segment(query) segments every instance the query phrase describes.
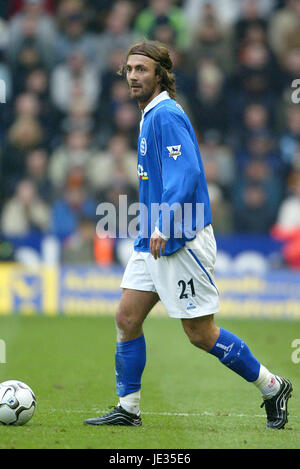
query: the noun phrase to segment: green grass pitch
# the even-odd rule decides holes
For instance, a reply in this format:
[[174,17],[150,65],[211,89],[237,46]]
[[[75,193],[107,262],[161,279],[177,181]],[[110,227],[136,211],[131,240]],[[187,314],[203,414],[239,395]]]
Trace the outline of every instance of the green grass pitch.
[[265,430],[265,410],[260,408],[261,397],[254,385],[248,383],[219,363],[217,359],[197,349],[190,344],[182,329],[180,321],[166,317],[160,318],[148,316],[144,328],[147,345],[147,363],[142,382],[142,406],[143,426],[138,428],[114,427],[92,427],[83,425],[83,420],[108,410],[108,406],[116,404],[114,368],[115,338],[114,318],[110,317],[54,317],[36,316],[28,317],[13,315],[0,318],[0,338],[6,342],[6,364],[0,364],[0,380],[17,379],[24,381],[32,387],[37,397],[37,408],[32,420],[22,427],[0,426],[0,448],[80,448],[133,449],[256,448],[300,448],[300,364],[292,361],[292,341],[300,336],[299,323],[291,321],[255,320],[217,320],[217,324],[230,330],[244,339],[256,357],[269,369],[292,380],[294,389],[293,396],[289,402],[289,421],[284,430]]

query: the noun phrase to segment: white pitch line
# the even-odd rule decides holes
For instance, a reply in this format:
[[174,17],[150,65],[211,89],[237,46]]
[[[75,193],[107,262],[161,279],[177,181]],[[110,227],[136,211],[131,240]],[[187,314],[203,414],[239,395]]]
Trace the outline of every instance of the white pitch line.
[[204,416],[219,417],[265,417],[265,415],[257,414],[258,415],[252,414],[253,415],[239,414],[234,414],[230,413],[218,414],[211,412],[203,411],[205,412],[199,413],[182,413],[162,412],[143,412],[143,414],[153,415],[168,416],[173,416],[178,417],[176,416],[193,417],[200,417]]
[[[226,413],[221,413],[219,414],[211,412],[204,411],[199,413],[187,412],[159,412],[141,411],[141,415],[165,416],[176,417],[206,417],[204,416],[213,417],[230,417],[234,418],[239,417],[250,418],[254,418],[261,417],[266,418],[266,415],[260,414],[251,414],[251,415],[240,413],[242,414]],[[88,411],[81,409],[58,409],[52,408],[47,410],[53,412],[53,413],[57,412],[74,413],[88,413],[92,412],[100,415],[109,412],[109,409],[101,410],[95,408]]]

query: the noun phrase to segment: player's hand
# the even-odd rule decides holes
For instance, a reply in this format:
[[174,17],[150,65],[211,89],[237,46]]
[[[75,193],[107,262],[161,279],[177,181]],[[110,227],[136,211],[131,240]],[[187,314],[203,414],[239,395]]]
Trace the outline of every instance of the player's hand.
[[152,256],[153,254],[154,259],[160,258],[161,254],[163,254],[165,251],[165,247],[166,241],[162,238],[155,232],[153,232],[150,239],[150,249]]

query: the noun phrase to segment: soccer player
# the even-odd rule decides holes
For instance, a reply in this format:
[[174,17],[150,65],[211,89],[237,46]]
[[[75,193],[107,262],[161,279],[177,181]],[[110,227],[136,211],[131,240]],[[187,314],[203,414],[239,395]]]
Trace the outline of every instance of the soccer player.
[[184,330],[193,345],[217,357],[221,363],[258,388],[262,395],[267,417],[266,428],[283,429],[287,421],[287,404],[293,387],[288,379],[275,375],[256,359],[245,342],[229,331],[215,325],[214,316],[219,310],[219,294],[213,275],[216,256],[216,244],[213,231],[209,198],[202,161],[195,134],[189,119],[182,108],[177,102],[174,76],[171,72],[172,64],[167,47],[160,43],[146,40],[131,46],[121,72],[125,73],[131,97],[136,99],[142,113],[138,143],[138,166],[140,210],[140,231],[134,245],[134,250],[125,270],[121,285],[122,295],[116,315],[117,341],[115,358],[116,388],[119,401],[117,406],[107,414],[86,420],[87,425],[119,425],[138,426],[142,424],[140,408],[141,377],[146,363],[146,345],[142,327],[145,319],[155,304],[161,299],[170,317],[180,319]]

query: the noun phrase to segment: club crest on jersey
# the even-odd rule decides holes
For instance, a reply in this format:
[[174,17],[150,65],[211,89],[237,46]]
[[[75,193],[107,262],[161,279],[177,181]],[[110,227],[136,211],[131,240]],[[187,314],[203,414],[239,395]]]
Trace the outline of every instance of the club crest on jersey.
[[175,158],[174,159],[176,162],[177,158],[177,157],[181,155],[181,145],[175,145],[171,146],[167,146],[167,150],[169,151],[169,157]]
[[142,156],[145,156],[147,151],[147,142],[145,138],[144,137],[141,139],[140,146],[140,152]]

